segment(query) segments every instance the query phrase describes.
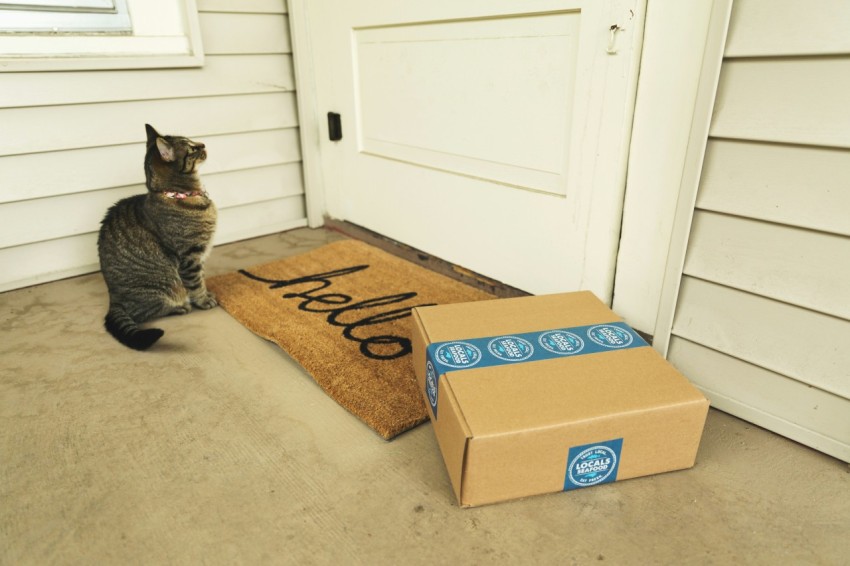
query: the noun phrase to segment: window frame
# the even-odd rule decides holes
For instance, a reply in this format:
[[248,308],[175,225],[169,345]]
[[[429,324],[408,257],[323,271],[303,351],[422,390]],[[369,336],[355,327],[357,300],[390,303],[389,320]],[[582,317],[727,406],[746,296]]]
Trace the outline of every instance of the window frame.
[[[115,0],[114,5],[125,4],[130,29],[111,30],[78,28],[74,30],[53,29],[42,31],[18,31],[0,28],[0,72],[52,71],[202,67],[204,58],[196,0]],[[115,16],[89,5],[81,10],[73,8],[55,9],[45,13],[80,18],[95,23],[105,16]],[[29,4],[50,4],[55,0],[29,0]],[[64,4],[80,4],[88,1],[69,0],[58,0]],[[0,8],[0,15],[7,11]]]
[[6,35],[18,33],[39,34],[100,33],[113,34],[132,34],[132,25],[126,0],[18,0],[13,2],[0,1],[0,34]]

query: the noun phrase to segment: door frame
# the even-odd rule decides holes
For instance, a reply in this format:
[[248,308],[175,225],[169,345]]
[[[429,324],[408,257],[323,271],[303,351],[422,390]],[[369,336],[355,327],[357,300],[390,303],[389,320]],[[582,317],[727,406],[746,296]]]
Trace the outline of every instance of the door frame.
[[649,0],[647,20],[630,150],[623,223],[616,267],[613,308],[634,327],[653,336],[653,346],[665,356],[679,291],[679,287],[714,106],[733,0],[695,0],[688,2],[673,0]]
[[[679,282],[672,283],[680,255],[683,263],[690,223],[689,215],[679,211],[695,198],[710,120],[732,0],[648,0],[641,61],[630,146],[620,248],[617,259],[613,306],[635,329],[662,337],[667,318],[671,320]],[[320,148],[321,141],[327,133],[327,124],[318,107],[315,70],[306,5],[310,0],[288,0],[289,17],[297,92],[308,226],[323,226],[327,207]]]

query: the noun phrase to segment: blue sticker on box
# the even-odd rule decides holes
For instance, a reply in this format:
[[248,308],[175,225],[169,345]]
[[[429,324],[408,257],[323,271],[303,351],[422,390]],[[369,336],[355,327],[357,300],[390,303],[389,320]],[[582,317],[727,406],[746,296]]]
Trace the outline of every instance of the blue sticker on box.
[[569,449],[564,485],[564,491],[608,483],[616,481],[619,467],[623,438],[573,447]]
[[549,352],[562,356],[574,355],[580,353],[584,348],[584,340],[575,333],[561,330],[544,332],[538,339],[538,343]]
[[477,347],[466,342],[458,341],[443,343],[436,348],[434,354],[437,361],[447,367],[455,369],[464,369],[472,367],[481,361],[482,355],[481,350]]
[[490,340],[487,345],[487,351],[497,359],[508,362],[515,362],[528,360],[534,354],[534,348],[532,344],[523,338],[516,336],[501,336]]
[[579,355],[584,355],[623,349],[649,346],[628,324],[620,322],[608,323],[509,335],[433,343],[426,348],[426,393],[433,416],[437,419],[440,377],[448,372],[490,366],[537,361]]

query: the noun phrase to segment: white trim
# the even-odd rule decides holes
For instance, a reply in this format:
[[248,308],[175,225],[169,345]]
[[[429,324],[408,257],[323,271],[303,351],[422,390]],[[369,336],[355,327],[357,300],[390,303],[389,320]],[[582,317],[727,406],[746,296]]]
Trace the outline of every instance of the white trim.
[[322,170],[321,139],[322,128],[317,109],[317,93],[312,46],[309,35],[308,11],[305,4],[310,0],[289,0],[288,4],[291,42],[293,54],[293,63],[297,90],[299,129],[302,151],[302,158],[308,226],[314,228],[322,226],[327,209],[324,181]]
[[[649,0],[629,157],[622,227],[614,288],[613,308],[635,328],[651,334],[655,333],[669,248],[680,236],[673,229],[680,192],[693,172],[687,171],[691,150],[703,152],[705,135],[697,132],[709,118],[714,94],[704,93],[703,89],[717,83],[709,68],[717,63],[722,55],[723,40],[728,20],[715,21],[724,10],[728,12],[732,0]],[[695,135],[703,135],[702,146]]]
[[731,14],[732,0],[715,0],[713,3],[700,75],[699,86],[695,103],[675,214],[669,241],[667,259],[655,327],[653,345],[665,358],[668,352],[674,316],[682,279],[682,274],[708,137],[720,75],[724,48]]

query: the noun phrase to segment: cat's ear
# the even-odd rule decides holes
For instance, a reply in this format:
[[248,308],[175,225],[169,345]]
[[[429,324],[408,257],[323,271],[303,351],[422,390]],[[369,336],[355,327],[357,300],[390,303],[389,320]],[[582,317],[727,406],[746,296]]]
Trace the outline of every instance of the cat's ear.
[[174,148],[149,124],[145,124],[147,136],[147,141],[148,147],[152,146],[155,143],[162,159],[167,162],[174,161],[175,157]]
[[161,137],[156,137],[156,145],[162,159],[167,162],[171,162],[175,160],[175,156],[174,149],[165,139]]
[[160,136],[156,130],[149,124],[145,124],[146,131],[147,137],[147,146],[151,146],[154,142]]

